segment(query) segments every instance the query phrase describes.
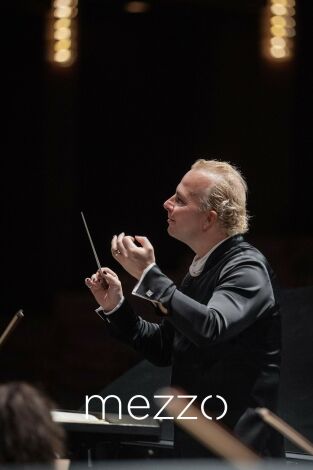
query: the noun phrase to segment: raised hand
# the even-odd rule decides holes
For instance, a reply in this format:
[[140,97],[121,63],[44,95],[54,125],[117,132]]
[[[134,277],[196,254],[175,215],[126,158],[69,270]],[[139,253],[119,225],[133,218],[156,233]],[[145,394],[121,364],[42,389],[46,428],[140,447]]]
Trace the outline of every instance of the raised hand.
[[[142,236],[126,236],[123,232],[119,235],[113,237],[111,244],[111,250],[114,257],[126,271],[137,279],[140,279],[143,272],[148,266],[155,262],[155,258],[153,246],[147,238]],[[135,240],[141,245],[140,247],[135,244]]]

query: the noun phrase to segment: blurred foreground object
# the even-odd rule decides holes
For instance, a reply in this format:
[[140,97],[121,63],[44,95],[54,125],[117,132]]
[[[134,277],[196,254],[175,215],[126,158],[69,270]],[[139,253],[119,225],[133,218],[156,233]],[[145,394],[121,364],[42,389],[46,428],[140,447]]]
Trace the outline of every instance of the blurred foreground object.
[[1,431],[0,442],[0,464],[5,463],[52,463],[56,458],[61,457],[64,453],[64,431],[60,426],[53,422],[50,410],[51,410],[53,405],[48,398],[32,386],[22,382],[12,382],[0,386],[0,427]]
[[257,412],[265,422],[282,434],[284,437],[288,439],[297,446],[309,454],[313,456],[313,444],[307,439],[303,436],[297,431],[295,430],[283,420],[272,412],[266,408],[257,408],[256,410]]
[[13,331],[21,319],[24,318],[23,310],[20,309],[14,316],[8,325],[3,333],[0,338],[0,347],[1,347],[9,336]]
[[[160,391],[162,395],[175,397],[167,404],[167,410],[174,418],[176,423],[194,437],[202,444],[217,455],[223,458],[231,463],[239,469],[246,468],[248,464],[256,464],[261,461],[258,456],[249,449],[230,433],[221,426],[212,420],[205,419],[199,409],[193,405],[189,406],[189,401],[183,398],[188,396],[185,392],[174,388],[165,388]],[[183,420],[179,416],[185,408]]]

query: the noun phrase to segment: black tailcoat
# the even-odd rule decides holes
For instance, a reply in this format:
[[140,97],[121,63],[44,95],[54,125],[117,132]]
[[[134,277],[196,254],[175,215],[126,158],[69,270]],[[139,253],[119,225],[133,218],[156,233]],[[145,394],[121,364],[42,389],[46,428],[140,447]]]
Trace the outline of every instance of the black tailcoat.
[[[177,386],[198,397],[199,402],[209,395],[221,395],[227,402],[228,410],[221,422],[231,429],[248,445],[264,456],[282,456],[282,441],[276,433],[258,419],[254,409],[261,406],[276,411],[280,365],[280,316],[274,277],[266,259],[256,248],[246,242],[241,235],[235,235],[218,246],[209,257],[201,274],[194,278],[188,273],[179,288],[155,266],[146,274],[137,291],[137,295],[161,304],[168,309],[168,314],[161,324],[147,322],[133,312],[126,302],[108,318],[112,333],[131,345],[153,363],[162,366],[172,365],[172,385]],[[196,444],[185,446],[186,435],[176,431],[175,443],[177,455],[190,456],[205,455]],[[223,409],[221,400],[209,399],[206,409],[219,416]]]

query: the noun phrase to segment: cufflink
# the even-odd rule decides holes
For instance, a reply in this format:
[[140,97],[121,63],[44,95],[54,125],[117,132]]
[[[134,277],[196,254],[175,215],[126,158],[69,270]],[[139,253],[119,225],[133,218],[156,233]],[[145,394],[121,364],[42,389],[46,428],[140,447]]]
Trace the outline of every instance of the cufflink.
[[148,290],[148,292],[147,290],[145,294],[150,298],[154,293],[150,290]]

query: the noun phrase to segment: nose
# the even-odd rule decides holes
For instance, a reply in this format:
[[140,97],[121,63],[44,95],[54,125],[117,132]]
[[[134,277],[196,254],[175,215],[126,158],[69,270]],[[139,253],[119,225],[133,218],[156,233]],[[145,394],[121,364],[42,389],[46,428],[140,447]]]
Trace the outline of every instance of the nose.
[[170,212],[174,209],[173,208],[174,203],[173,205],[174,196],[172,196],[172,197],[165,201],[163,205],[164,209]]

